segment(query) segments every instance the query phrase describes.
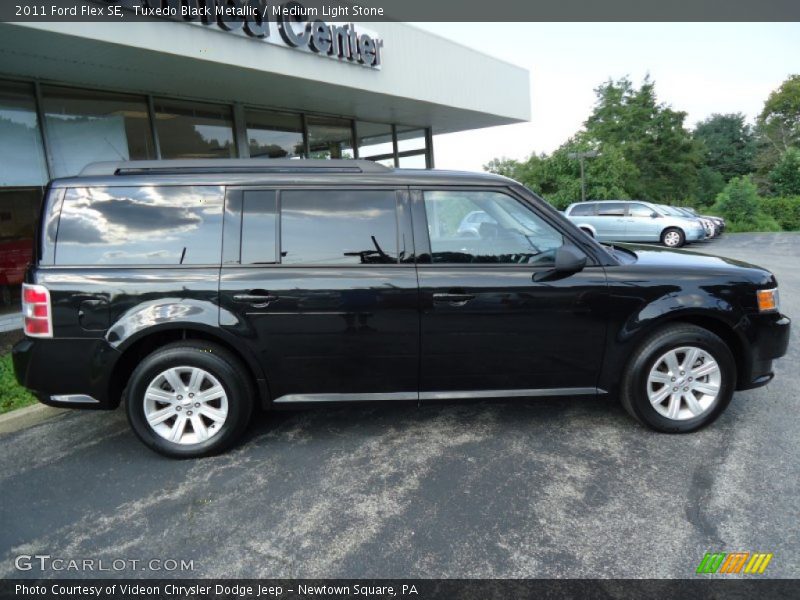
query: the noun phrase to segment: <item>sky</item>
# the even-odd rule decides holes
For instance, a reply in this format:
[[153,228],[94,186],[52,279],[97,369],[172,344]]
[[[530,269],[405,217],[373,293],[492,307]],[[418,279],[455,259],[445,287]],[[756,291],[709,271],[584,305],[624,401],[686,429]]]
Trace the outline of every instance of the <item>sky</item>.
[[436,168],[478,170],[494,157],[522,159],[533,153],[551,152],[579,129],[591,112],[595,99],[594,88],[610,78],[631,77],[637,86],[648,72],[655,82],[658,100],[688,113],[686,125],[690,127],[714,113],[742,112],[751,121],[759,114],[767,97],[789,74],[800,73],[800,23],[420,23],[419,27],[528,69],[531,83],[532,122],[435,136],[434,147]]

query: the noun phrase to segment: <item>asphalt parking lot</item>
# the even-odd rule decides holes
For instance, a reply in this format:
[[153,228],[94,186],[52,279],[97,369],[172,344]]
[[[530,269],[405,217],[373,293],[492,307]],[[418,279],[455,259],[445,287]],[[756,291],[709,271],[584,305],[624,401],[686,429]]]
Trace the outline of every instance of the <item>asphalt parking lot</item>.
[[[755,551],[775,553],[766,574],[775,578],[800,576],[800,451],[800,401],[800,339],[795,325],[789,355],[777,363],[775,380],[767,387],[737,394],[727,412],[709,429],[683,436],[656,434],[634,423],[614,399],[525,400],[416,408],[378,406],[333,408],[262,415],[251,429],[246,442],[225,456],[195,461],[172,461],[150,452],[135,439],[121,410],[114,413],[73,412],[19,432],[0,436],[0,577],[85,576],[86,572],[15,571],[14,556],[41,553],[63,558],[193,560],[195,577],[691,577],[706,551]],[[800,234],[729,234],[718,240],[694,246],[693,250],[751,261],[775,271],[781,285],[782,312],[800,318]],[[164,571],[135,573],[144,577],[172,576]],[[133,574],[128,570],[103,576]]]

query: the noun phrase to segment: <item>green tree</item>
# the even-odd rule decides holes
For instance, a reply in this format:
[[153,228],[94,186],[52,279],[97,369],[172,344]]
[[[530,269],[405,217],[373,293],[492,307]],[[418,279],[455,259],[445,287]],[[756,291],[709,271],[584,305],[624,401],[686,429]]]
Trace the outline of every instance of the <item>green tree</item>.
[[756,159],[757,170],[760,176],[760,182],[767,186],[769,179],[769,174],[781,160],[784,154],[792,147],[800,148],[800,75],[796,74],[788,77],[777,89],[770,93],[757,120],[758,151]]
[[698,171],[698,175],[696,195],[697,201],[694,203],[699,207],[706,207],[714,203],[717,196],[725,187],[725,178],[720,172],[707,166],[703,166]]
[[776,231],[781,229],[774,219],[761,211],[761,206],[757,187],[749,176],[732,178],[717,198],[714,210],[726,219],[732,231]]
[[800,74],[795,74],[788,77],[779,88],[770,94],[758,119],[762,134],[766,137],[772,146],[778,150],[781,154],[793,146],[800,147]]
[[[533,155],[523,162],[506,159],[495,159],[483,167],[485,170],[515,179],[543,197],[557,208],[562,209],[581,198],[580,164],[578,160],[570,157],[570,153],[589,149],[587,142],[578,137],[571,139],[559,148],[551,155]],[[635,167],[625,159],[621,151],[613,147],[608,147],[593,158],[585,158],[585,174],[587,198],[596,199],[623,199],[631,197],[625,186],[626,181],[637,178],[638,172]]]
[[780,161],[769,174],[772,189],[778,196],[785,196],[800,195],[800,149],[794,148],[789,148],[783,155]]
[[753,171],[756,146],[755,139],[752,129],[745,121],[745,117],[742,113],[726,114],[714,114],[695,126],[693,137],[702,144],[702,158],[706,167],[721,174],[725,183],[733,177],[746,175]]
[[701,163],[701,146],[692,137],[684,125],[686,114],[657,101],[654,83],[647,76],[639,88],[635,88],[630,79],[610,80],[596,89],[597,100],[593,112],[585,123],[585,137],[595,142],[605,154],[610,146],[618,149],[626,161],[636,168],[638,176],[626,183],[626,190],[635,197],[662,202],[681,200],[694,195],[697,184],[697,170]]

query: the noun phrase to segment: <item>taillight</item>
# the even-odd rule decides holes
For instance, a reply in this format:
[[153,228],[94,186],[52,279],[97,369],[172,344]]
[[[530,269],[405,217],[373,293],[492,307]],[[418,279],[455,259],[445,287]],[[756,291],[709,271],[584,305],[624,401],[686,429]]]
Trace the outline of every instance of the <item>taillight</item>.
[[23,284],[22,291],[22,310],[24,318],[24,330],[25,334],[31,337],[49,338],[53,336],[52,325],[52,311],[49,290],[42,285]]

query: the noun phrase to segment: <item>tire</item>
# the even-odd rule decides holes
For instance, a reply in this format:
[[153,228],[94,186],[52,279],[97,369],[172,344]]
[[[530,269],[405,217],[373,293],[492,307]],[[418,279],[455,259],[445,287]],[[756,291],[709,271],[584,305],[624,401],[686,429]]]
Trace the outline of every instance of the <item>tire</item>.
[[590,229],[584,228],[580,228],[585,234],[591,238],[594,238],[594,234],[593,233]]
[[664,246],[671,248],[677,248],[682,247],[685,243],[685,233],[679,228],[671,227],[663,230],[661,237],[661,241]]
[[[200,341],[183,341],[167,345],[147,356],[133,372],[124,393],[128,420],[134,432],[145,445],[163,455],[175,458],[195,458],[216,454],[230,447],[240,438],[249,423],[252,414],[255,394],[249,375],[238,359],[226,350],[214,344]],[[178,441],[166,439],[174,433]],[[149,424],[148,414],[155,424]],[[200,400],[204,394],[209,400]],[[183,389],[174,390],[182,384]]]
[[[723,412],[730,402],[735,388],[736,378],[736,364],[730,349],[722,339],[708,330],[690,324],[676,324],[666,326],[648,337],[631,356],[623,376],[621,390],[621,401],[626,411],[643,424],[657,431],[669,433],[686,433],[697,430],[710,424]],[[662,358],[675,351],[677,370],[673,372]],[[697,349],[695,367],[693,371],[686,370],[686,361],[691,360],[688,349]],[[707,356],[716,363],[718,375],[714,374]],[[690,373],[701,373],[704,369],[712,373],[693,378]],[[695,402],[691,407],[686,395],[686,388]],[[711,390],[716,386],[717,391],[714,397],[703,392]],[[651,397],[656,401],[663,393],[667,394],[661,402],[651,402]],[[668,415],[676,405],[680,410]],[[653,381],[651,377],[666,381]],[[679,388],[676,395],[675,386]],[[676,381],[672,381],[673,373]]]

